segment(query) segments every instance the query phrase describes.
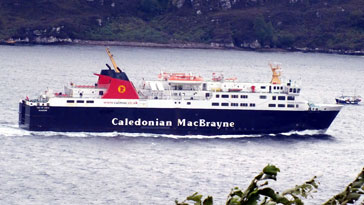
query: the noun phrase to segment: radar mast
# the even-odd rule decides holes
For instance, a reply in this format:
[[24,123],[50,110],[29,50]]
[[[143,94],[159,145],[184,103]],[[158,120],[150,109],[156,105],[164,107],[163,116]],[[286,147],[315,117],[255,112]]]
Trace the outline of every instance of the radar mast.
[[273,64],[269,63],[270,68],[271,66],[272,74],[272,79],[270,83],[273,84],[281,84],[281,78],[280,80],[281,73],[281,69],[279,64],[277,63]]

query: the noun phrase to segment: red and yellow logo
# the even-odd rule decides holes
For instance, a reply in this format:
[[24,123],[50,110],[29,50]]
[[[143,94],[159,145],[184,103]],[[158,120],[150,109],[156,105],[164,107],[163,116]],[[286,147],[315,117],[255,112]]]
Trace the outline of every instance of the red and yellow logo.
[[123,85],[120,85],[118,88],[118,92],[122,94],[123,93],[125,93],[126,89],[127,88]]

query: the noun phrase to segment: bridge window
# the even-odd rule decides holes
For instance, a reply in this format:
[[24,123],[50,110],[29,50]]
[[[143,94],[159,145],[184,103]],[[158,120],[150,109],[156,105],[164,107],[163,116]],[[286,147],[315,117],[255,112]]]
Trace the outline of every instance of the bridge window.
[[206,91],[207,90],[207,86],[206,83],[203,83],[203,90]]

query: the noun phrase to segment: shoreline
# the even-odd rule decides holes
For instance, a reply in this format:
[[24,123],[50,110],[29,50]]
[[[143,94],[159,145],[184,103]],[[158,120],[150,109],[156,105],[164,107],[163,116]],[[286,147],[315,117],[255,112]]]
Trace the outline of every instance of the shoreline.
[[139,47],[162,48],[192,49],[201,49],[234,50],[248,51],[263,52],[292,52],[315,53],[337,54],[344,55],[349,55],[364,56],[364,50],[359,51],[353,50],[338,50],[330,49],[314,48],[316,49],[306,47],[302,48],[266,48],[268,47],[261,48],[241,47],[237,47],[232,44],[209,43],[197,43],[193,42],[185,43],[162,43],[144,42],[122,41],[98,40],[63,39],[59,39],[50,41],[45,39],[41,41],[37,41],[33,42],[29,41],[25,41],[20,39],[15,40],[11,39],[12,40],[2,41],[1,40],[0,45],[7,45],[11,46],[24,45],[88,45],[111,46],[122,46]]

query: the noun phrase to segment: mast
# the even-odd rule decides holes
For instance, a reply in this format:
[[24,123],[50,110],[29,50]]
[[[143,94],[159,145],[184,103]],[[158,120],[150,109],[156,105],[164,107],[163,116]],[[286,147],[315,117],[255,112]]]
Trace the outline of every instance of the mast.
[[109,48],[106,48],[106,51],[113,65],[114,69],[116,73],[120,73],[120,70],[117,65],[114,59],[113,60],[113,56],[110,51]]
[[279,65],[277,63],[275,66],[270,63],[269,65],[270,65],[272,72],[272,79],[270,83],[275,84],[281,84],[280,75],[281,77],[281,71],[280,71],[281,69]]

